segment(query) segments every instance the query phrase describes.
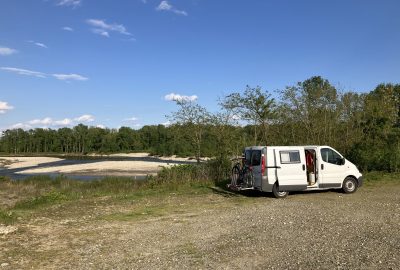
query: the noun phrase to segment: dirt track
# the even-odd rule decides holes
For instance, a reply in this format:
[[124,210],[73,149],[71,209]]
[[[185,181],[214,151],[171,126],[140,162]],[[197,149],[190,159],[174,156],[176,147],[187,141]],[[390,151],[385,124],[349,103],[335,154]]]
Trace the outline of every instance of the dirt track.
[[30,268],[39,269],[58,269],[62,268],[81,269],[251,269],[400,269],[400,185],[392,183],[383,186],[365,187],[350,196],[338,192],[298,193],[281,200],[263,196],[235,196],[218,190],[208,195],[179,196],[173,195],[160,199],[155,198],[142,201],[130,201],[110,204],[105,198],[96,202],[87,202],[83,208],[82,203],[53,207],[41,215],[19,221],[14,227],[19,228],[16,232],[0,235],[0,269]]

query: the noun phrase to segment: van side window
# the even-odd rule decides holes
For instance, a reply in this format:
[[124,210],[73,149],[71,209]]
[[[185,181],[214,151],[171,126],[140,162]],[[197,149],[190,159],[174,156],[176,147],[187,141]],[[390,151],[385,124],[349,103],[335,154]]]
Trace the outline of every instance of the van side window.
[[321,151],[322,160],[325,162],[338,165],[342,165],[342,158],[338,153],[331,149],[327,148],[322,148]]
[[299,163],[301,162],[300,159],[300,155],[299,151],[280,151],[280,156],[281,164]]

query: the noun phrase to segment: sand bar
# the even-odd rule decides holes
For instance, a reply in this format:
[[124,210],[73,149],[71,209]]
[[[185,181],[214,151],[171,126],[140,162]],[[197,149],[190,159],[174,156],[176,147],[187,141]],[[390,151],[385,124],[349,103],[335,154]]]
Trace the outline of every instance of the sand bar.
[[52,157],[0,157],[0,160],[5,160],[9,162],[11,162],[11,164],[7,164],[4,166],[8,169],[18,169],[30,167],[37,166],[40,164],[47,163],[55,162],[63,160],[63,159]]

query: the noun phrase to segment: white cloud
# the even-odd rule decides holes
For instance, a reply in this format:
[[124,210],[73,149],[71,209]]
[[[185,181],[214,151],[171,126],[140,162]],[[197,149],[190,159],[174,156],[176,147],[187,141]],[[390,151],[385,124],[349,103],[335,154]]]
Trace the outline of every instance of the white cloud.
[[189,14],[185,11],[181,10],[179,10],[175,8],[170,4],[169,5],[168,1],[167,1],[163,0],[165,1],[161,1],[159,5],[156,8],[156,10],[161,11],[169,11],[179,15],[187,16]]
[[15,124],[9,127],[8,129],[22,129],[27,130],[32,128],[32,126],[28,124],[20,123],[16,123],[18,124]]
[[56,126],[68,126],[72,124],[73,122],[73,120],[69,118],[64,118],[66,119],[54,121],[53,125],[54,124]]
[[39,125],[48,126],[52,124],[53,124],[53,122],[52,118],[48,117],[41,119],[36,119],[29,121],[28,120],[28,124],[33,125]]
[[[79,117],[73,118],[66,118],[59,120],[54,120],[50,117],[46,117],[42,119],[35,119],[22,123],[18,123],[9,127],[9,129],[13,129],[20,128],[24,129],[39,128],[37,127],[44,128],[52,128],[50,127],[57,128],[71,126],[76,125],[80,123],[85,123],[92,122],[95,120],[94,116],[87,114],[88,115],[83,115]],[[105,128],[104,126],[100,125],[97,126],[103,128]]]
[[69,32],[73,32],[75,30],[73,28],[66,26],[62,28],[62,30],[69,31]]
[[95,120],[93,116],[88,114],[87,115],[83,115],[79,117],[75,118],[74,117],[74,121],[81,123],[86,122],[93,122]]
[[57,6],[70,6],[74,8],[78,7],[79,6],[80,6],[82,1],[80,0],[58,0]]
[[88,78],[78,74],[52,74],[56,79],[61,80],[68,81],[73,80],[80,81],[84,81],[88,80]]
[[31,40],[29,41],[28,42],[33,44],[39,47],[43,48],[47,48],[49,47],[44,44],[45,43],[36,42]]
[[21,75],[31,76],[43,78],[46,78],[46,74],[41,72],[33,71],[25,69],[9,67],[0,67],[1,70],[3,70],[15,73]]
[[132,117],[124,119],[124,121],[136,121],[139,119],[135,117]]
[[165,95],[164,99],[168,101],[188,101],[192,102],[197,100],[199,96],[195,95],[188,96],[172,93]]
[[18,51],[14,49],[6,47],[0,47],[0,55],[5,56],[11,55],[17,53]]
[[92,32],[99,35],[106,37],[110,37],[109,32],[106,31],[102,29],[99,29],[95,28],[97,29],[92,29]]
[[[109,35],[108,31],[112,31],[117,32],[121,34],[131,36],[132,34],[128,32],[125,26],[121,24],[117,24],[115,23],[109,24],[104,21],[105,20],[95,19],[89,19],[85,21],[90,25],[94,27],[93,32],[97,34],[101,34],[101,30],[103,33],[107,33],[107,36]],[[103,35],[105,36],[106,34],[102,34]]]
[[163,125],[167,127],[171,125],[172,124],[171,121],[170,122],[169,120],[165,122],[160,125]]
[[9,110],[11,110],[15,108],[7,103],[9,102],[0,101],[0,114],[4,114],[5,113]]
[[107,128],[103,125],[101,124],[99,124],[95,126],[98,128],[105,129]]

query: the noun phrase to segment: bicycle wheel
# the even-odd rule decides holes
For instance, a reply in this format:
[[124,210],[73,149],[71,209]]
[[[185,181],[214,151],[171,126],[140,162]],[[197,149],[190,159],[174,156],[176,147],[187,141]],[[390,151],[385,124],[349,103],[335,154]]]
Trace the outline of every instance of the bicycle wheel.
[[244,178],[245,185],[248,187],[253,187],[254,181],[254,179],[253,174],[251,170],[247,170],[245,173]]
[[240,178],[240,168],[237,164],[233,167],[232,171],[231,180],[231,185],[236,186],[237,186],[239,178]]

